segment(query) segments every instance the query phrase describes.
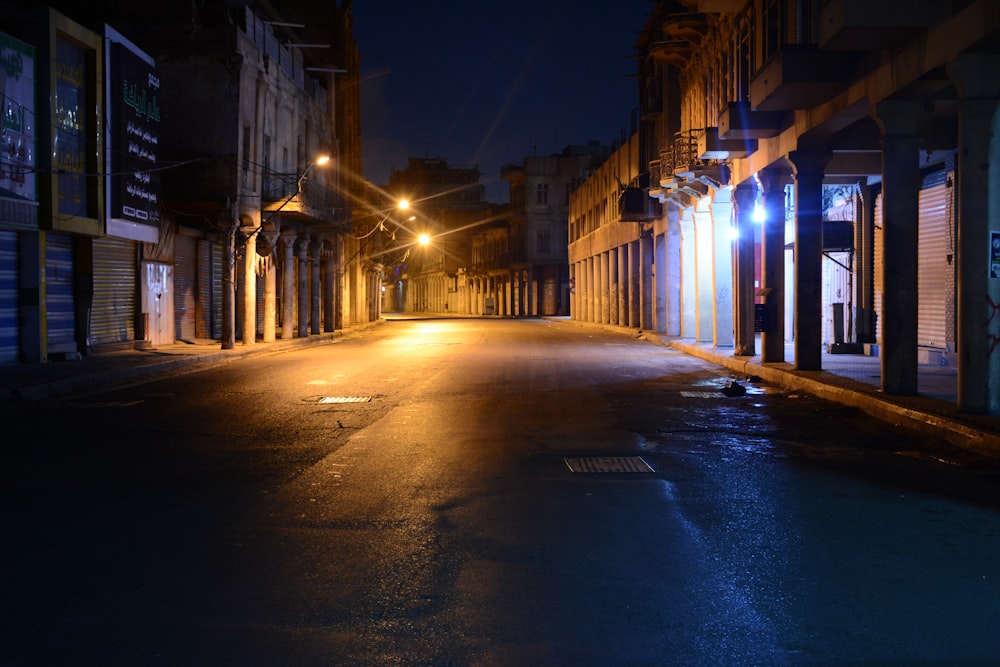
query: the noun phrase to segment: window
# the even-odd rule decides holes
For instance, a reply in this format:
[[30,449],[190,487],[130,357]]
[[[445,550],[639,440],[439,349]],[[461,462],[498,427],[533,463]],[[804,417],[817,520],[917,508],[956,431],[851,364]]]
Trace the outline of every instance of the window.
[[243,129],[242,150],[242,158],[243,180],[245,184],[247,180],[250,163],[250,127],[245,125]]
[[551,246],[550,229],[540,229],[537,232],[536,247],[537,253],[547,253],[551,252]]
[[548,205],[549,183],[538,183],[536,187],[536,204],[541,205]]

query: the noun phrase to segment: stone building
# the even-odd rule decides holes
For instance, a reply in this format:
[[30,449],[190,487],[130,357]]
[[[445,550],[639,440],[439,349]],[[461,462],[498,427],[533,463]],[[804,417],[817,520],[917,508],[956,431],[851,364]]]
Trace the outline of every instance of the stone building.
[[655,5],[637,44],[641,124],[633,140],[639,154],[634,185],[662,207],[658,214],[629,204],[634,191],[624,187],[617,212],[609,185],[599,184],[604,195],[586,195],[586,184],[572,208],[570,260],[577,288],[574,317],[605,321],[604,294],[615,288],[613,264],[638,265],[626,284],[638,283],[639,319],[627,323],[749,355],[759,353],[764,363],[789,361],[800,370],[819,370],[823,350],[879,354],[882,389],[888,394],[916,394],[918,363],[955,363],[960,411],[1000,414],[1000,215],[996,204],[998,149],[993,138],[999,125],[1000,80],[995,76],[1000,32],[1000,6],[990,0],[888,0],[874,4],[860,0],[662,0]]
[[[50,354],[78,354],[125,345],[156,345],[197,338],[221,340],[222,346],[317,333],[365,318],[349,305],[366,292],[364,284],[344,261],[344,235],[352,230],[352,192],[360,183],[357,50],[350,33],[350,2],[282,2],[280,10],[267,0],[145,3],[2,0],[14,34],[3,37],[4,62],[10,54],[31,70],[4,80],[5,100],[25,119],[23,142],[38,145],[16,163],[5,159],[2,172],[24,174],[31,188],[16,192],[2,182],[0,221],[0,275],[6,276],[0,300],[0,360],[46,361]],[[7,302],[6,294],[30,295],[36,300]]]

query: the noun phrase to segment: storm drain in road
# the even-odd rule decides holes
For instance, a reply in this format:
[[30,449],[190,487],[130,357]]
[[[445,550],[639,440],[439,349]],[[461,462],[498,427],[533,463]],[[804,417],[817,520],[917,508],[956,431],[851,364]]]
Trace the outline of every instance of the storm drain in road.
[[328,396],[319,398],[319,403],[324,404],[364,403],[369,402],[373,399],[371,396]]
[[687,398],[724,398],[725,396],[722,392],[718,391],[680,391],[680,396]]
[[597,457],[563,458],[572,473],[650,473],[655,471],[641,457]]

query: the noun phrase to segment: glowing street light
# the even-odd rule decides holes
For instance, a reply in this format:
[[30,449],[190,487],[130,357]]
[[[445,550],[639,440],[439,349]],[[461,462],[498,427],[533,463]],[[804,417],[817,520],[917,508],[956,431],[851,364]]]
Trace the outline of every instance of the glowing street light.
[[418,235],[418,243],[422,246],[426,246],[430,244],[430,235],[426,233],[422,233]]

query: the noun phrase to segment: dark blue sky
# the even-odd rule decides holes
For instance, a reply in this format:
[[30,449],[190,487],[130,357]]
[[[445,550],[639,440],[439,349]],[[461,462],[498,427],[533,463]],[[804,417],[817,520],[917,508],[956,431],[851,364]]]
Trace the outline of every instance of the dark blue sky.
[[491,202],[507,201],[506,182],[500,179],[500,167],[532,154],[547,155],[593,139],[608,144],[631,126],[631,115],[638,102],[633,45],[652,7],[649,2],[582,2],[570,0],[524,0],[459,2],[442,0],[399,2],[353,1],[354,34],[361,55],[363,156],[365,177],[377,184],[386,184],[391,168],[404,169],[408,157],[441,157],[453,165],[478,165]]

